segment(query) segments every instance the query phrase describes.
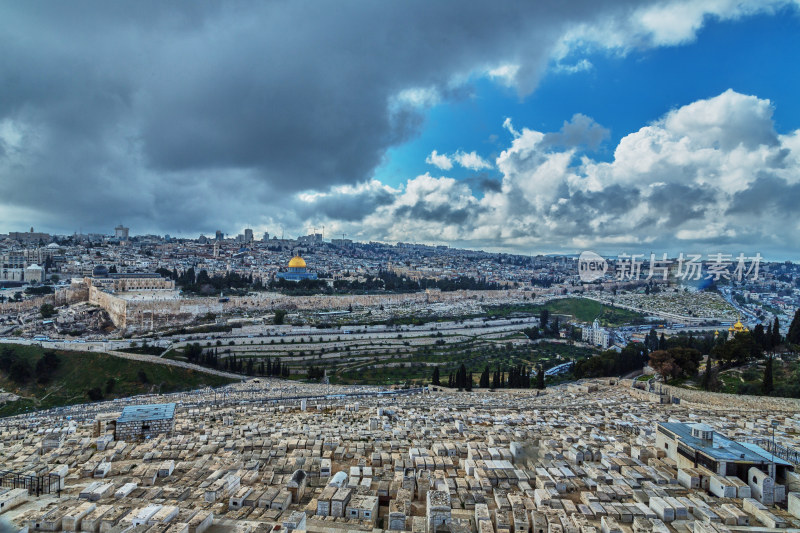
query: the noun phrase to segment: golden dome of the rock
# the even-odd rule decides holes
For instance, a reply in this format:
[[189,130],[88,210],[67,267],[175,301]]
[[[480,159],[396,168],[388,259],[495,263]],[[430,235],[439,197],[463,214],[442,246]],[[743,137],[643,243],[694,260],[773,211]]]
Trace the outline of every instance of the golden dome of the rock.
[[294,256],[289,262],[288,267],[291,268],[306,268],[306,263],[303,258],[299,256]]

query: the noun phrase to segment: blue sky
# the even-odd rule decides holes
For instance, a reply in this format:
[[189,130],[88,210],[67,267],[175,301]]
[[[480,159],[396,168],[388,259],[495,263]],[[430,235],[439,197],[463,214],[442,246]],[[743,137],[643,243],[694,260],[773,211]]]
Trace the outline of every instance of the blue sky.
[[[410,177],[428,172],[437,176],[442,172],[424,161],[433,149],[441,154],[475,150],[479,155],[492,160],[508,145],[511,134],[502,127],[505,117],[511,117],[516,127],[527,127],[545,132],[556,131],[576,113],[586,114],[611,131],[610,136],[592,155],[595,160],[613,159],[613,149],[622,137],[661,117],[670,110],[704,98],[715,96],[729,89],[771,100],[774,108],[775,129],[782,134],[800,127],[800,12],[795,7],[785,7],[773,15],[762,14],[724,22],[710,16],[692,43],[627,52],[601,51],[572,55],[562,61],[573,65],[586,58],[592,65],[589,69],[572,73],[550,68],[532,94],[520,96],[516,90],[484,77],[475,77],[469,85],[470,94],[456,101],[440,103],[428,110],[421,134],[409,142],[389,150],[384,164],[376,169],[375,178],[393,186],[401,185]],[[465,178],[474,176],[475,172],[457,166],[447,173],[450,177]],[[499,172],[483,170],[485,174],[497,178]]]

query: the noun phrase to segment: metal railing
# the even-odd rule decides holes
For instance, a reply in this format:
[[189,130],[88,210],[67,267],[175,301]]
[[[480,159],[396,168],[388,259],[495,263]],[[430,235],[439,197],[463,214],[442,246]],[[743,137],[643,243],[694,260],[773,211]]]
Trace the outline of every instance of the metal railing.
[[27,489],[29,494],[39,496],[43,494],[57,494],[60,498],[61,486],[61,479],[58,475],[52,474],[36,475],[7,470],[0,469],[0,486],[11,488],[22,488]]
[[760,446],[770,453],[796,466],[800,466],[800,451],[782,445],[778,443],[773,443],[772,439],[764,438],[746,438],[745,441]]

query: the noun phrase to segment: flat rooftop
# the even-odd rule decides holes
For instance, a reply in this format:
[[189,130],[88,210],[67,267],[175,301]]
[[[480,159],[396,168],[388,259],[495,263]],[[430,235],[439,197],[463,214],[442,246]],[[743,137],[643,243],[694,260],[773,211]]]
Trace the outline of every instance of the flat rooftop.
[[171,419],[174,417],[176,403],[167,403],[163,404],[139,405],[125,407],[122,412],[121,416],[117,419],[117,423]]
[[720,461],[763,463],[774,462],[781,465],[790,466],[792,465],[776,456],[773,458],[772,454],[757,445],[749,443],[740,443],[732,440],[714,431],[711,443],[692,436],[690,425],[679,423],[659,423],[659,425],[676,436],[684,443],[692,448],[701,452],[708,456]]

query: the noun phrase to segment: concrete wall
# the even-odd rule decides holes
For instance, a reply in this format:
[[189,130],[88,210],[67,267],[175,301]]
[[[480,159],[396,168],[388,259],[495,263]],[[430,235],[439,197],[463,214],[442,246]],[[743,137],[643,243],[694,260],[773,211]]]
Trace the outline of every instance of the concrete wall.
[[800,518],[800,493],[796,492],[790,492],[788,495],[788,509],[789,513],[796,518]]

